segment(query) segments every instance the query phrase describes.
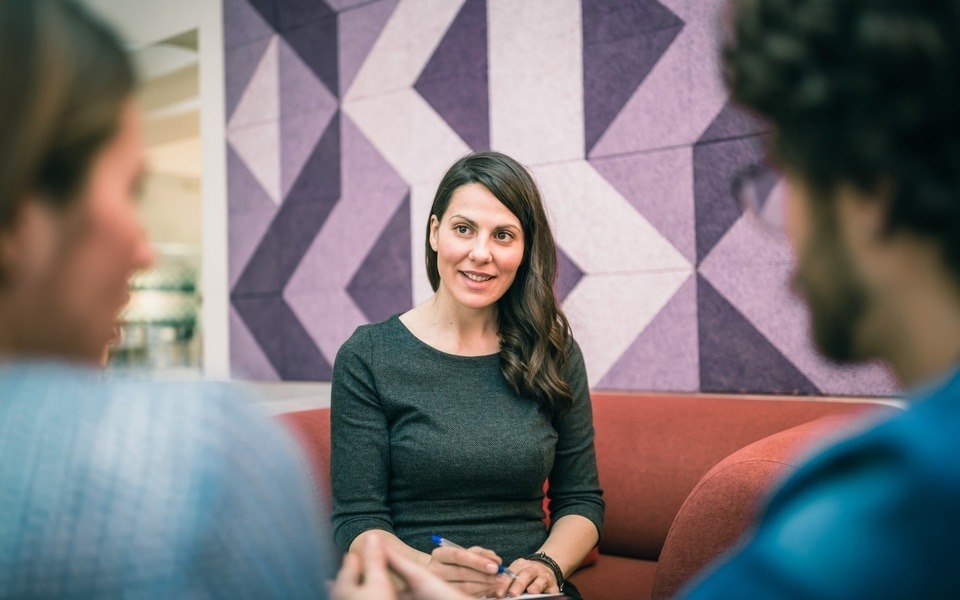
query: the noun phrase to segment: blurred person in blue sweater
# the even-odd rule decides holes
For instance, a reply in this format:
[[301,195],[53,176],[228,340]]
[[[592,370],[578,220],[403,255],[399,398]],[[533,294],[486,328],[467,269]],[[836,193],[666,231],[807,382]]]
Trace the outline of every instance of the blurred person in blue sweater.
[[329,556],[325,519],[303,460],[279,426],[262,417],[232,388],[223,384],[105,380],[97,370],[127,296],[128,275],[151,264],[152,253],[136,216],[135,202],[144,171],[142,136],[130,62],[114,33],[76,4],[55,0],[1,0],[0,5],[0,597],[325,597]]

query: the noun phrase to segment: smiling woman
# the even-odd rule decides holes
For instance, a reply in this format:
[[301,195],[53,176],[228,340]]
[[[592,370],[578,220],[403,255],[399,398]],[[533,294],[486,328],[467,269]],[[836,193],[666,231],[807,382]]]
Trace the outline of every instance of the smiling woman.
[[437,287],[443,287],[443,296],[448,296],[467,308],[480,309],[493,307],[508,291],[513,283],[524,254],[523,230],[518,218],[485,187],[478,183],[462,185],[453,193],[442,222],[435,213],[430,216],[429,245],[435,257],[439,283]]
[[[583,358],[553,292],[557,252],[538,188],[525,168],[503,153],[486,152],[467,155],[450,168],[439,185],[426,228],[426,267],[435,294],[427,302],[382,323],[360,327],[339,351],[334,367],[332,395],[332,473],[335,537],[342,550],[358,551],[371,531],[386,532],[386,542],[469,594],[515,594],[558,590],[598,540],[604,511],[596,470],[590,400]],[[543,481],[548,480],[552,528],[543,527]],[[431,547],[434,532],[470,548]],[[496,573],[499,562],[518,575],[515,580]],[[572,586],[563,591],[577,598]]]

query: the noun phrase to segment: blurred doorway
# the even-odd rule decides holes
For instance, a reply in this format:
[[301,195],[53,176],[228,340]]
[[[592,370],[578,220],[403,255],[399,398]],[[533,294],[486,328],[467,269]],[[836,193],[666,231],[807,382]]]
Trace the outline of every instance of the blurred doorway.
[[193,29],[162,40],[130,49],[142,83],[139,98],[144,113],[148,168],[139,208],[147,234],[157,249],[157,262],[152,269],[134,276],[131,281],[131,301],[121,318],[121,336],[110,352],[109,365],[116,369],[137,368],[199,375],[202,369],[203,328],[201,319],[202,177],[200,123],[198,31]]

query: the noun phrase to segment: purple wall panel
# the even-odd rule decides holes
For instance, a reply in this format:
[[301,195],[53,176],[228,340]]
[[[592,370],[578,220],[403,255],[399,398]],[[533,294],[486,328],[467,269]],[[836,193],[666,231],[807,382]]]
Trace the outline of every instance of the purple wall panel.
[[410,203],[408,197],[402,203],[367,256],[359,270],[353,276],[347,288],[348,293],[367,318],[372,322],[379,322],[410,308],[412,274],[410,260],[411,233],[410,228]]
[[[505,16],[530,16],[479,0],[466,0],[455,10],[419,13],[423,6],[391,0],[224,0],[227,119],[245,92],[271,41],[278,36],[276,92],[262,86],[257,93],[279,106],[277,163],[244,164],[251,153],[228,148],[229,228],[234,374],[261,379],[328,379],[335,350],[358,323],[379,320],[412,307],[420,265],[424,203],[440,175],[411,168],[421,157],[404,155],[402,147],[428,154],[434,146],[419,135],[441,135],[427,120],[441,119],[470,149],[490,147],[495,116],[514,108],[496,105],[499,90],[548,86],[573,72],[583,74],[580,122],[556,124],[583,136],[583,155],[568,159],[571,174],[590,170],[591,187],[551,202],[622,201],[619,210],[636,211],[636,255],[649,251],[650,266],[620,255],[607,261],[590,252],[590,239],[605,239],[606,231],[557,227],[560,258],[557,293],[572,314],[612,274],[626,282],[668,269],[672,288],[644,298],[644,285],[632,288],[638,312],[649,311],[616,346],[616,356],[603,356],[606,340],[581,335],[587,365],[605,364],[590,376],[598,388],[679,391],[880,394],[891,393],[894,384],[879,368],[841,369],[817,359],[801,331],[803,310],[782,287],[789,274],[789,255],[755,240],[731,195],[731,179],[739,169],[762,160],[764,125],[728,104],[717,81],[715,14],[723,0],[665,5],[657,0],[583,0],[578,4],[544,3],[540,23],[565,23],[556,36],[569,36],[570,23],[578,23],[579,62],[539,71],[535,82],[491,65],[504,58],[489,44]],[[281,198],[271,199],[258,181],[269,187],[269,164],[279,164]],[[620,324],[621,315],[597,313],[595,305],[587,317]],[[362,103],[371,100],[386,108],[371,119]],[[565,165],[534,161],[530,166],[557,170]],[[777,314],[797,323],[778,328]],[[414,119],[416,105],[432,108]],[[568,205],[552,213],[571,214]]]
[[819,394],[819,390],[759,332],[704,278],[700,277],[698,281],[698,305],[700,352],[701,391],[710,392],[801,394]]
[[584,0],[582,5],[583,41],[584,111],[586,152],[590,150],[682,29],[683,23],[678,17],[654,0],[644,0],[636,2],[611,2],[603,0]]
[[486,0],[467,0],[414,85],[416,90],[473,150],[489,149],[489,121]]

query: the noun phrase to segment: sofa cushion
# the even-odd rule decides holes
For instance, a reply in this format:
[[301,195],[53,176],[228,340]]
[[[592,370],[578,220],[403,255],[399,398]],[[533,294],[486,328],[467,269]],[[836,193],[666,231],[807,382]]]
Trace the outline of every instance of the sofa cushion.
[[811,452],[859,429],[866,422],[858,415],[831,415],[815,420],[766,437],[735,452],[713,467],[700,481],[681,507],[671,527],[660,556],[653,587],[653,598],[670,598],[692,577],[710,562],[732,546],[751,525],[769,493],[784,478],[794,472]]
[[876,404],[799,400],[775,400],[734,396],[594,392],[592,396],[599,475],[606,505],[598,566],[604,565],[608,554],[652,560],[657,560],[675,516],[686,498],[710,468],[738,449],[772,434],[826,415],[851,413],[876,408]]

